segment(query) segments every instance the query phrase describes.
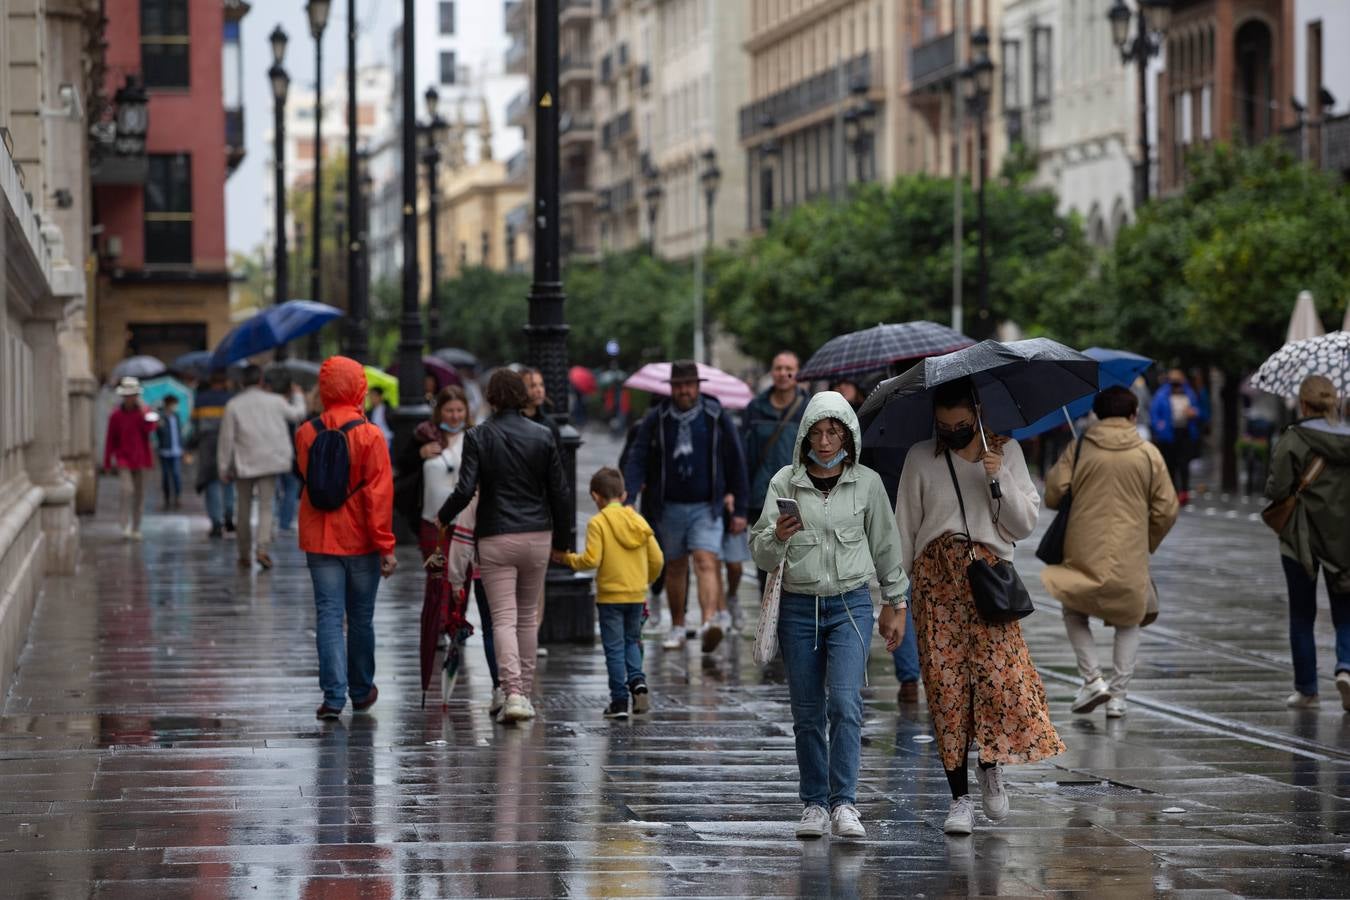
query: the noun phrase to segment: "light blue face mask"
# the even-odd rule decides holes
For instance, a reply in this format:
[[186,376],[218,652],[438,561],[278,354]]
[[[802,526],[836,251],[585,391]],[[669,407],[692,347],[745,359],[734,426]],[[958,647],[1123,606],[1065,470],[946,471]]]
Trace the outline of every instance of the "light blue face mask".
[[848,455],[847,451],[841,448],[835,455],[828,460],[822,460],[815,449],[811,449],[808,453],[808,458],[817,465],[824,469],[832,469],[840,464],[847,459]]
[[439,424],[439,428],[443,431],[452,434],[458,434],[464,430],[464,425],[455,426],[451,426],[443,422]]

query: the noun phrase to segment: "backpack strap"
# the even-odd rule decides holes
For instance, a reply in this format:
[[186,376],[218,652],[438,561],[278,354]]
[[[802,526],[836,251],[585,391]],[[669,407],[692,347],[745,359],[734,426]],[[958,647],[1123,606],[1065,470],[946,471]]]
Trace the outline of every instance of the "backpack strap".
[[314,416],[309,422],[314,428],[316,435],[326,430],[326,426],[322,420],[322,416]]
[[340,432],[345,435],[347,434],[356,427],[362,424],[366,424],[368,420],[362,417],[346,423],[339,428]]

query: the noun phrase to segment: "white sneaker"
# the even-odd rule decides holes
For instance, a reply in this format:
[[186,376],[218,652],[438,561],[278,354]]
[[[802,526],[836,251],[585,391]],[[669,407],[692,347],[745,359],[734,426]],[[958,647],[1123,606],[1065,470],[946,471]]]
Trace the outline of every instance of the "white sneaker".
[[524,697],[525,719],[531,719],[535,718],[537,714],[529,697]]
[[499,686],[493,689],[490,707],[490,715],[495,716],[501,711],[505,704],[506,700],[506,695],[504,689]]
[[974,804],[971,796],[967,795],[952,801],[949,813],[944,824],[944,832],[949,835],[969,835],[973,833],[974,827]]
[[132,526],[128,523],[124,525],[124,526],[121,532],[123,539],[131,539],[133,531]]
[[505,703],[497,717],[497,722],[505,724],[512,723],[528,719],[532,713],[528,705],[528,701],[523,695],[513,693],[507,697]]
[[1314,709],[1319,707],[1320,703],[1320,699],[1319,695],[1306,695],[1300,692],[1296,691],[1287,698],[1285,703],[1286,707],[1294,709]]
[[678,650],[683,648],[686,639],[684,626],[672,626],[662,644],[663,649],[670,650]]
[[1126,713],[1126,704],[1124,698],[1117,698],[1113,697],[1106,705],[1105,713],[1107,718],[1112,718],[1116,719],[1125,717]]
[[981,789],[983,810],[986,817],[993,822],[1001,822],[1009,813],[1009,800],[1002,776],[1002,766],[997,764],[987,769],[977,765],[976,772]]
[[825,834],[830,825],[830,816],[822,806],[812,804],[805,807],[796,831],[796,838],[820,838]]
[[539,646],[536,651],[536,658],[548,658],[549,654],[549,651],[547,647]]
[[858,812],[852,804],[842,804],[834,808],[832,817],[833,836],[849,840],[862,839],[866,837],[866,831],[860,820]]
[[1111,694],[1106,684],[1100,677],[1091,682],[1084,684],[1078,691],[1073,702],[1071,709],[1074,714],[1084,714],[1089,713],[1110,700]]
[[141,541],[143,538],[142,533],[138,530],[132,530],[130,533],[131,540],[136,541]]
[[1350,712],[1350,672],[1342,670],[1336,674],[1335,683],[1340,695],[1343,709]]
[[723,610],[715,614],[712,620],[715,624],[722,628],[725,632],[732,628],[733,620],[730,611]]

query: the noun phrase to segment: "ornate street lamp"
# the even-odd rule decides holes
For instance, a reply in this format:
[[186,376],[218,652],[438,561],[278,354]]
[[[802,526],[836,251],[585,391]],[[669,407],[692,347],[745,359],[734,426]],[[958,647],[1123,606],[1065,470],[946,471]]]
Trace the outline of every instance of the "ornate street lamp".
[[427,87],[424,97],[428,119],[421,129],[426,141],[421,159],[427,168],[428,193],[429,197],[428,226],[429,289],[427,319],[427,336],[434,350],[441,340],[439,296],[439,192],[439,165],[441,158],[439,147],[445,123],[439,116],[439,94],[435,86]]
[[[311,300],[323,301],[321,276],[322,212],[322,162],[323,154],[322,131],[323,105],[322,56],[322,40],[330,9],[330,0],[307,0],[306,9],[309,20],[311,34],[315,42],[316,71],[315,80],[315,127],[313,189],[311,270]],[[319,332],[312,332],[308,340],[308,356],[317,362],[320,354]]]
[[350,239],[345,249],[347,278],[348,314],[345,326],[345,353],[360,362],[366,362],[369,352],[366,320],[368,316],[368,287],[367,274],[363,267],[363,250],[367,237],[364,215],[368,199],[363,190],[364,185],[360,171],[361,155],[358,150],[356,0],[347,0],[346,38],[347,42],[347,183],[355,189],[349,189],[347,229]]
[[866,161],[872,146],[877,112],[875,106],[867,96],[869,86],[864,83],[857,83],[851,88],[856,100],[844,115],[845,134],[855,154],[857,170],[857,181],[862,182],[868,179]]
[[115,138],[114,149],[120,156],[141,156],[145,154],[148,129],[148,96],[138,75],[128,75],[123,85],[114,93],[115,115]]
[[647,205],[647,213],[649,229],[649,251],[654,257],[656,245],[656,229],[660,205],[662,201],[664,193],[660,183],[660,172],[654,167],[650,167],[644,175],[648,183],[643,195]]
[[[1146,203],[1150,195],[1150,148],[1148,132],[1147,75],[1148,61],[1159,54],[1163,44],[1163,37],[1170,23],[1172,9],[1170,0],[1138,0],[1139,12],[1133,15],[1124,0],[1115,0],[1107,14],[1114,42],[1120,53],[1123,64],[1136,64],[1139,96],[1139,159],[1136,164],[1135,183],[1137,208]],[[1130,30],[1133,18],[1137,33],[1131,39]]]
[[[274,303],[281,304],[288,300],[289,274],[286,227],[285,136],[285,109],[290,79],[282,64],[289,39],[278,23],[270,35],[273,62],[268,72],[274,97],[274,265]],[[284,360],[288,352],[285,344],[276,349],[275,356],[277,360]]]
[[987,171],[986,121],[995,67],[988,54],[989,34],[982,28],[975,31],[971,37],[972,60],[962,73],[968,104],[977,121],[977,173],[978,255],[978,310],[973,335],[978,338],[989,337],[993,332],[990,309],[987,246],[988,242],[985,194]]
[[[758,146],[760,186],[760,228],[767,229],[771,223],[774,209],[774,170],[781,155],[781,148],[776,138],[771,136]],[[777,125],[772,116],[760,119],[760,130],[770,131]]]
[[402,275],[398,353],[400,404],[395,415],[394,458],[399,458],[418,425],[429,417],[430,410],[424,399],[424,329],[420,309],[420,268],[418,254],[417,188],[418,184],[415,37],[417,0],[403,0],[402,38],[398,95],[400,103],[397,115],[401,130],[401,217]]
[[[706,271],[702,252],[695,255],[696,273],[694,356],[697,362],[710,363],[709,352],[712,343],[706,316]],[[721,182],[721,171],[718,166],[715,149],[709,148],[701,154],[703,166],[700,176],[706,207],[706,248],[711,250],[714,240],[714,221],[716,196]]]

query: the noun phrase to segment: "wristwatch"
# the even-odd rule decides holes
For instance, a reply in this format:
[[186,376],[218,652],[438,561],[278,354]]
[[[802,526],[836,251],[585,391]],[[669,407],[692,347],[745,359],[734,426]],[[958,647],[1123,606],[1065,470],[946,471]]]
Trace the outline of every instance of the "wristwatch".
[[902,611],[907,609],[907,601],[903,597],[894,603],[887,603],[886,605],[894,611]]

